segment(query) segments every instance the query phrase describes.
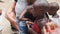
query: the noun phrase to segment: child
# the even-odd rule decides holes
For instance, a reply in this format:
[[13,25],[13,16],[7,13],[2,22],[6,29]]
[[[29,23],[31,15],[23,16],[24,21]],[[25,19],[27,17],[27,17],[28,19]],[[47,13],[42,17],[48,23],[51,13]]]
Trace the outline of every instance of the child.
[[59,5],[55,2],[53,2],[49,4],[50,6],[50,10],[48,12],[51,16],[52,14],[52,18],[50,18],[56,25],[60,26],[60,20],[58,14],[57,16],[57,12],[59,9]]
[[[45,15],[44,17],[45,14],[48,10],[48,2],[45,0],[40,0],[36,1],[33,5],[34,11],[31,11],[31,13],[32,13],[34,17],[36,17],[33,25],[32,28],[36,33],[37,31],[37,34],[42,34],[42,31],[41,31],[43,27],[43,25],[44,27],[46,22],[45,19]],[[40,20],[40,22],[36,22],[39,20]]]

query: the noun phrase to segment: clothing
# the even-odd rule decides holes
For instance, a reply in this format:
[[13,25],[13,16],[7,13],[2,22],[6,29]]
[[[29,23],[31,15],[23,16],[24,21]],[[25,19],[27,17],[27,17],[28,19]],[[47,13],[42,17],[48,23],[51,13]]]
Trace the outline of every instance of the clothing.
[[[36,20],[35,19],[33,26],[32,24],[32,29],[39,34],[41,34],[41,33]],[[48,19],[43,18],[42,21],[41,20],[43,27],[44,25],[46,23],[48,22]],[[48,33],[48,29],[46,29],[47,31]],[[40,23],[39,22],[39,24],[40,24]],[[44,23],[44,24],[43,24],[43,23]]]
[[32,29],[39,34],[40,34],[40,31],[35,21],[33,26],[32,24]]
[[19,34],[28,34],[28,29],[26,23],[26,21],[21,21],[18,19],[20,15],[27,5],[26,0],[18,0],[15,7],[16,18],[16,22],[18,25],[20,32],[19,30]]
[[27,4],[26,0],[18,0],[15,7],[16,16],[19,16],[25,8],[26,8]]
[[16,17],[16,21],[18,25],[20,32],[19,30],[19,34],[28,34],[28,27],[27,29],[26,21],[19,21],[18,17]]

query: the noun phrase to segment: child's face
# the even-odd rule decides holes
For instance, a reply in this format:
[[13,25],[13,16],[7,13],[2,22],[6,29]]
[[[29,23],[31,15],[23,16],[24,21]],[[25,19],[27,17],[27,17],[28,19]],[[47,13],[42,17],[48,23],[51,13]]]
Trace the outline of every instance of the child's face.
[[55,15],[57,11],[54,7],[54,9],[51,8],[48,12],[50,15]]

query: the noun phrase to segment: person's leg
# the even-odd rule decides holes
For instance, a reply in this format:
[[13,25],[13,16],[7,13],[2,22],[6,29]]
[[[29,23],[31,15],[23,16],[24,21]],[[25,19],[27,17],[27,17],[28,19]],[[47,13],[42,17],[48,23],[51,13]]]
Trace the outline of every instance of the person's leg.
[[20,34],[30,34],[28,32],[28,28],[26,22],[27,21],[20,21],[19,24]]
[[16,17],[16,21],[18,25],[19,29],[19,34],[29,34],[28,29],[26,22],[27,21],[19,21],[18,17]]

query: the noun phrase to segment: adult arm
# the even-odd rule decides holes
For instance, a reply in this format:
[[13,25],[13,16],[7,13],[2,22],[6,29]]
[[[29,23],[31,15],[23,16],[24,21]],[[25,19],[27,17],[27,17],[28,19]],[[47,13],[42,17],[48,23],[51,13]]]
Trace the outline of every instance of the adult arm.
[[16,3],[15,0],[11,5],[9,9],[6,14],[6,18],[10,21],[11,25],[14,26],[18,31],[18,27],[16,23],[16,19],[11,16],[10,14],[15,11],[15,7]]

